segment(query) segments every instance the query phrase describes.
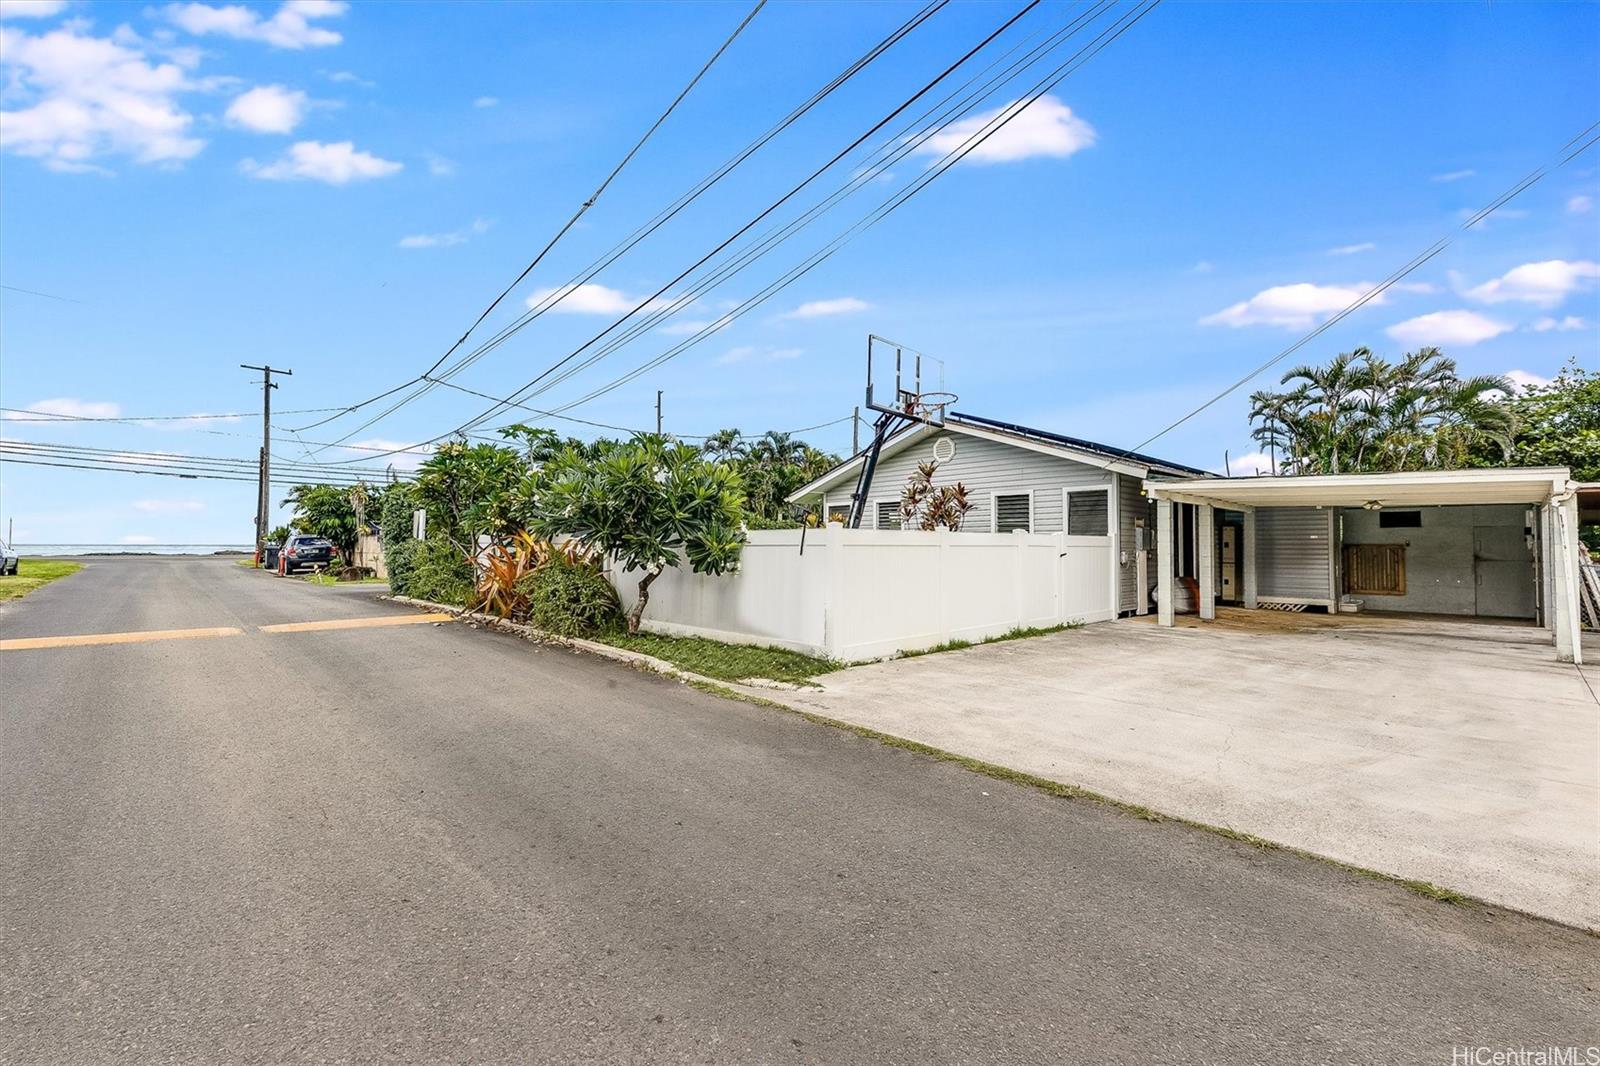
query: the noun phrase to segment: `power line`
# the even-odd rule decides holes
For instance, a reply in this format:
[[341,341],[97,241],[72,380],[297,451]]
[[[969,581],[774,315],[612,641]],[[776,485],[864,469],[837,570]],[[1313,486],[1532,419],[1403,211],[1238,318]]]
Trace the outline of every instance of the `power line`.
[[[8,438],[0,441],[0,447],[19,448],[34,452],[129,461],[255,471],[258,464],[246,458],[200,455],[185,453],[143,451],[51,442],[35,442]],[[284,467],[303,473],[324,473],[343,478],[353,478],[366,475],[381,477],[386,476],[386,469],[342,467],[329,471],[321,464],[285,462]]]
[[0,289],[31,295],[48,299],[83,305],[85,301],[10,285],[0,284]]
[[1136,6],[1034,86],[1029,93],[996,115],[958,147],[953,149],[908,187],[890,196],[880,206],[799,265],[708,327],[632,371],[576,400],[557,408],[560,412],[590,401],[632,380],[678,355],[745,314],[820,265],[856,236],[875,225],[918,193],[1023,111],[1033,102],[1091,59],[1155,7],[1161,0],[1152,0],[1143,6]]
[[[509,285],[487,306],[453,345],[440,356],[422,375],[375,398],[390,395],[409,385],[426,379],[465,343],[468,338],[488,316],[538,265],[562,238],[570,231],[675,110],[766,4],[767,0],[758,0],[752,9],[626,154],[606,176],[595,190]],[[331,418],[300,428],[308,429],[332,420]],[[365,406],[370,400],[356,406]]]
[[[187,480],[209,480],[248,483],[255,483],[259,480],[255,474],[229,474],[212,471],[191,471],[184,468],[156,469],[120,464],[57,461],[9,454],[5,447],[0,446],[0,464],[10,463],[24,465],[103,472],[172,477]],[[270,483],[280,485],[331,484],[341,488],[353,487],[360,482],[323,481],[312,477],[288,474],[274,474]]]
[[1030,0],[1003,23],[835,155],[694,263],[582,345],[547,368],[532,380],[481,414],[448,432],[420,443],[432,443],[480,425],[515,399],[641,310],[647,307],[669,289],[742,236],[910,107],[919,99],[998,37],[1039,4],[1041,0]]
[[1600,135],[1592,136],[1600,126],[1598,121],[1563,145],[1556,161],[1538,167],[1471,216],[1455,231],[1440,238],[1382,281],[1375,285],[1330,318],[1218,393],[1130,450],[1137,451],[1182,425],[1234,392],[1262,373],[1320,336],[1445,250],[1459,234],[1467,231],[1553,171],[1561,167],[1600,141]]
[[[201,413],[183,415],[112,416],[83,416],[36,410],[28,408],[0,407],[0,412],[14,412],[28,417],[17,417],[12,414],[0,415],[0,420],[16,422],[34,422],[65,421],[99,423],[127,423],[171,421],[237,420],[258,419],[262,416],[257,412]],[[289,409],[278,413],[283,414],[317,413],[344,409],[340,408]]]

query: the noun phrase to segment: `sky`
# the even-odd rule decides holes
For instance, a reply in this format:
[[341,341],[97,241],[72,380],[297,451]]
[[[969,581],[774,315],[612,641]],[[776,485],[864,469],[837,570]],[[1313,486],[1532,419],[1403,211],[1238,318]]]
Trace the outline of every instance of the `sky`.
[[[940,359],[958,410],[1142,450],[1207,469],[1255,470],[1245,397],[1291,368],[1364,345],[1389,358],[1434,343],[1468,372],[1547,380],[1569,361],[1600,369],[1600,147],[1578,156],[1469,231],[1462,223],[1600,119],[1600,7],[1593,3],[1201,3],[1166,0],[1024,108],[1025,93],[1109,23],[1112,15],[934,130],[911,120],[1004,54],[1009,62],[1087,7],[1043,2],[751,231],[786,223],[850,183],[855,190],[764,256],[702,293],[675,279],[999,28],[1021,4],[946,4],[658,230],[451,380],[483,394],[508,395],[658,292],[671,313],[528,403],[544,411],[574,403],[715,326],[666,361],[564,413],[630,430],[653,428],[658,389],[668,432],[793,430],[829,451],[850,449],[852,406],[862,403],[867,335],[884,335]],[[437,387],[367,427],[387,403],[307,425],[423,374],[560,230],[747,14],[752,4],[101,3],[0,1],[0,405],[5,439],[255,460],[261,433],[258,363],[293,369],[274,396],[273,455],[281,462],[414,466],[419,455],[387,452],[449,433],[489,407],[480,397]],[[916,4],[804,4],[773,0],[761,9],[578,222],[486,320],[464,352],[571,280],[912,17]],[[20,543],[234,543],[253,538],[254,485],[0,463],[0,512]],[[931,174],[942,156],[996,113],[1016,116],[910,200],[767,300],[731,314],[891,197]],[[1262,376],[1147,444],[1444,236],[1446,251]],[[582,437],[611,431],[518,413]],[[40,423],[40,413],[138,421]]]

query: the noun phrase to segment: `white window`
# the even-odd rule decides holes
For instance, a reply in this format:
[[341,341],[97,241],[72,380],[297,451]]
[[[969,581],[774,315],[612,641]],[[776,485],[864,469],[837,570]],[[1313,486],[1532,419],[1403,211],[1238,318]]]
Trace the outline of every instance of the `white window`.
[[1031,531],[1032,521],[1032,492],[1023,493],[997,494],[993,495],[992,527],[994,532],[1007,533],[1018,530]]
[[849,513],[849,509],[848,505],[839,505],[830,505],[827,509],[826,521],[828,524],[837,523],[843,524],[848,521]]
[[898,500],[881,500],[876,502],[876,528],[882,530],[901,528],[900,504]]
[[1106,536],[1110,534],[1109,503],[1109,489],[1088,489],[1084,490],[1066,490],[1065,495],[1065,530],[1070,536]]

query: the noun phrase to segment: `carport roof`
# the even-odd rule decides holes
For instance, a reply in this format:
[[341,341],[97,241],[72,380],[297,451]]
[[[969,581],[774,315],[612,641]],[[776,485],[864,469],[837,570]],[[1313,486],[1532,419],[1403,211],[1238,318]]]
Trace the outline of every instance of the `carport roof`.
[[1227,507],[1359,507],[1375,503],[1383,507],[1508,503],[1539,504],[1573,487],[1567,467],[1545,467],[1367,474],[1190,479],[1171,481],[1145,481],[1150,497]]

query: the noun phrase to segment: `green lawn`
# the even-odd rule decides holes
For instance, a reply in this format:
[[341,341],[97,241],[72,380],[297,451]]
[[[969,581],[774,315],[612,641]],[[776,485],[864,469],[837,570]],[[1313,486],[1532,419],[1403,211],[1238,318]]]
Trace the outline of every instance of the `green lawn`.
[[319,571],[306,575],[300,576],[301,580],[318,585],[363,584],[387,584],[387,579],[374,577],[367,577],[346,581],[341,581],[335,576],[324,571]]
[[19,598],[49,582],[76,572],[83,568],[80,563],[24,557],[20,561],[18,574],[14,576],[0,576],[0,601]]
[[663,659],[691,672],[723,680],[738,681],[750,678],[760,678],[797,684],[808,684],[816,676],[842,668],[845,664],[784,649],[746,645],[727,644],[709,639],[672,637],[642,632],[632,636],[617,631],[595,638],[606,644]]

